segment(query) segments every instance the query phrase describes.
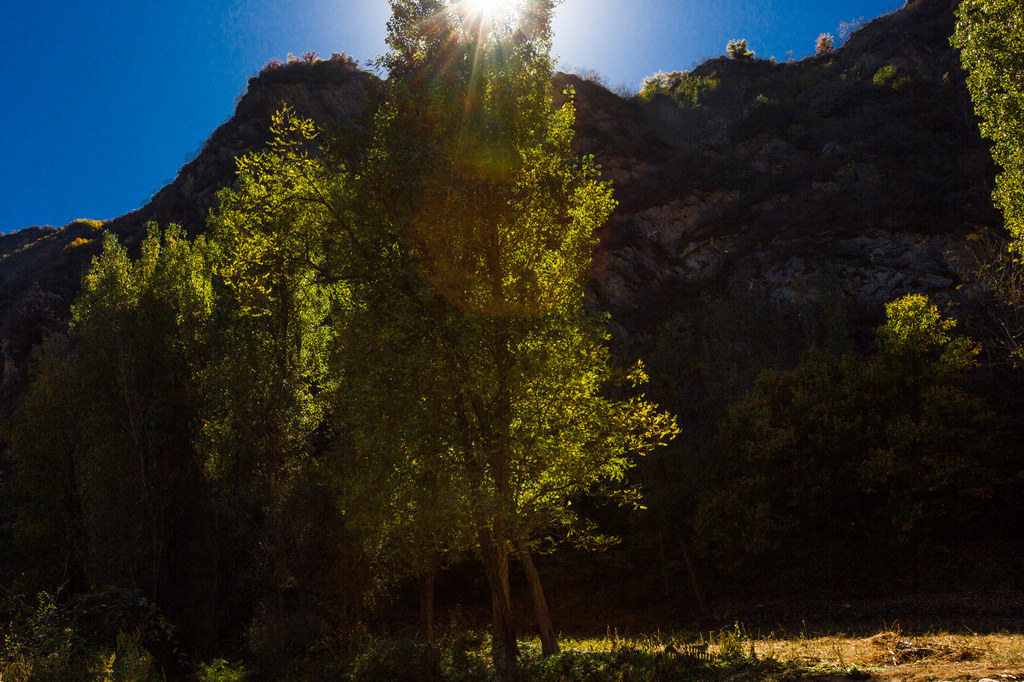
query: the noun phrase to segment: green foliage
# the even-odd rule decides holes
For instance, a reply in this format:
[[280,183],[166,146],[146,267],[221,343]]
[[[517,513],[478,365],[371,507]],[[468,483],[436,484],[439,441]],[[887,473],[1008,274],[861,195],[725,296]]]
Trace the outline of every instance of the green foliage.
[[374,640],[354,660],[348,678],[354,682],[373,682],[377,680],[394,680],[404,682],[427,682],[431,680],[446,679],[442,667],[442,650],[435,645],[390,639],[391,640]]
[[931,370],[936,374],[928,379],[943,380],[974,367],[978,349],[969,339],[953,334],[957,321],[942,316],[937,306],[922,294],[911,294],[886,304],[886,323],[878,329],[880,348],[883,357],[908,366],[919,361],[925,361],[920,371]]
[[[613,637],[597,640],[568,640],[566,652],[544,657],[535,642],[521,642],[523,656],[518,673],[520,679],[542,682],[566,682],[570,681],[613,682],[624,680],[691,680],[695,682],[729,678],[741,670],[747,675],[763,675],[759,679],[775,679],[767,677],[779,671],[779,664],[771,660],[759,660],[751,654],[751,642],[738,624],[712,634],[709,640],[691,643],[657,637],[632,640]],[[487,665],[486,652],[479,646],[467,646],[456,633],[448,632],[438,643],[430,644],[398,638],[370,638],[363,643],[362,648],[345,670],[346,680],[449,680],[453,682],[486,681],[496,679],[495,671]]]
[[[582,298],[596,229],[615,205],[591,161],[572,154],[573,106],[550,111],[550,2],[523,4],[516,25],[484,26],[444,2],[393,2],[387,54],[381,61],[393,83],[374,121],[367,153],[352,169],[318,144],[315,127],[286,110],[275,116],[271,150],[240,159],[238,186],[224,192],[210,222],[226,295],[219,313],[231,331],[206,378],[215,402],[203,429],[208,473],[217,481],[251,481],[264,489],[253,500],[283,500],[281,486],[307,457],[334,480],[347,527],[364,539],[362,547],[385,583],[403,574],[430,571],[481,544],[495,588],[507,591],[507,555],[587,528],[570,503],[581,494],[622,492],[630,458],[674,435],[672,420],[644,401],[606,398],[608,383],[637,383],[643,372],[612,371],[602,320],[583,311]],[[321,450],[310,440],[315,434],[330,443]],[[237,356],[254,358],[240,367]]]
[[[239,158],[237,187],[221,191],[220,205],[208,221],[216,251],[215,270],[226,286],[219,301],[221,332],[216,335],[217,355],[206,374],[208,401],[202,432],[206,471],[215,480],[262,496],[270,493],[262,487],[308,451],[309,439],[322,421],[330,383],[326,360],[333,334],[325,319],[345,292],[340,285],[325,283],[325,245],[338,219],[318,197],[334,191],[339,176],[329,173],[324,161],[313,158],[317,134],[311,122],[297,117],[287,108],[274,115],[270,150]],[[238,357],[250,359],[239,364]]]
[[712,634],[710,643],[717,647],[717,657],[726,662],[740,662],[746,660],[748,654],[749,638],[738,622],[731,627],[724,628],[716,635]]
[[[83,281],[83,291],[73,307],[70,339],[55,339],[43,347],[37,357],[34,385],[12,424],[12,452],[14,460],[15,536],[26,561],[22,588],[36,590],[66,584],[75,592],[97,583],[139,587],[157,598],[195,584],[209,585],[196,578],[208,570],[209,528],[200,521],[209,510],[199,463],[192,448],[201,401],[200,374],[208,350],[207,327],[212,308],[212,288],[205,242],[189,243],[180,229],[172,227],[162,236],[154,228],[143,242],[139,259],[133,262],[111,234],[105,236],[104,249]],[[200,612],[181,597],[178,607],[198,618]],[[191,588],[189,593],[204,603],[202,590]]]
[[703,76],[696,76],[687,71],[677,72],[668,73],[660,72],[644,79],[639,96],[642,101],[650,101],[658,94],[664,94],[673,98],[680,107],[693,107],[701,105],[709,93],[713,92],[718,88],[719,82],[715,75]]
[[170,628],[155,607],[136,593],[106,592],[76,598],[68,603],[57,603],[48,593],[39,593],[35,606],[15,597],[8,600],[9,619],[0,628],[0,675],[3,679],[71,682],[88,681],[144,682],[165,679],[150,649],[171,642]]
[[[573,154],[573,104],[551,111],[550,2],[523,4],[515,24],[484,26],[443,2],[394,2],[386,65],[393,83],[371,129],[367,150],[351,170],[311,124],[286,108],[274,117],[270,148],[238,159],[238,182],[223,192],[209,222],[211,239],[189,242],[178,228],[150,231],[136,260],[108,234],[73,309],[70,343],[46,348],[33,391],[13,430],[21,497],[18,531],[24,550],[41,549],[42,583],[72,577],[76,584],[125,584],[167,600],[196,626],[215,626],[203,613],[250,581],[249,599],[263,597],[251,631],[281,634],[279,650],[294,653],[317,623],[340,623],[359,609],[368,564],[385,585],[399,577],[429,572],[479,548],[496,601],[508,603],[508,560],[570,538],[582,543],[602,540],[572,503],[583,496],[602,496],[633,504],[637,493],[625,478],[635,459],[675,435],[674,421],[638,395],[643,367],[613,368],[603,319],[582,309],[595,233],[615,205],[592,160]],[[63,482],[55,505],[38,505],[39,490],[51,480]],[[514,647],[508,629],[495,636]]]
[[243,682],[248,676],[245,666],[240,663],[232,663],[221,658],[213,661],[207,664],[201,664],[196,671],[196,678],[198,682]]
[[727,45],[727,55],[731,58],[740,61],[753,61],[755,53],[748,48],[746,39],[732,39]]
[[879,329],[880,353],[866,361],[850,356],[840,359],[811,351],[791,372],[764,372],[749,395],[731,410],[722,434],[728,487],[704,498],[697,515],[698,533],[713,547],[742,547],[749,557],[797,551],[786,538],[799,538],[809,550],[818,542],[829,542],[829,556],[841,562],[855,551],[878,547],[904,547],[923,538],[947,538],[953,528],[965,528],[982,509],[995,488],[994,433],[991,411],[984,402],[963,389],[963,374],[974,365],[975,347],[967,340],[951,332],[954,324],[923,296],[911,295],[887,305],[887,322]]
[[80,426],[76,445],[76,470],[89,546],[87,574],[94,584],[144,585],[150,595],[159,595],[186,576],[170,574],[172,560],[168,540],[178,533],[193,536],[196,551],[203,547],[198,527],[203,488],[197,459],[192,448],[197,425],[200,390],[198,373],[207,352],[207,327],[213,305],[208,254],[202,238],[191,244],[180,229],[172,227],[162,236],[153,228],[143,243],[140,258],[134,263],[112,235],[105,237],[104,249],[83,281],[83,291],[74,306],[71,333],[77,344],[75,359]]
[[894,82],[897,72],[896,67],[892,65],[886,65],[878,69],[874,75],[872,80],[875,85],[881,87],[885,87],[890,85]]
[[53,336],[35,350],[32,371],[33,383],[12,419],[10,442],[14,463],[14,472],[9,488],[10,501],[17,514],[11,531],[23,571],[18,589],[34,592],[69,583],[76,589],[84,588],[84,569],[86,552],[76,453],[79,426],[75,390],[75,375],[69,340],[64,336]]
[[900,76],[897,69],[894,65],[886,65],[878,69],[873,76],[872,81],[876,87],[885,88],[890,88],[898,90],[910,83],[910,79],[905,76]]
[[1024,126],[1024,61],[1020,58],[1024,51],[1024,8],[1018,0],[966,0],[957,9],[957,25],[951,44],[960,49],[962,62],[968,73],[968,87],[981,122],[982,134],[993,141],[992,156],[1003,170],[997,178],[994,196],[997,206],[1002,210],[1008,231],[1019,244],[1024,237]]

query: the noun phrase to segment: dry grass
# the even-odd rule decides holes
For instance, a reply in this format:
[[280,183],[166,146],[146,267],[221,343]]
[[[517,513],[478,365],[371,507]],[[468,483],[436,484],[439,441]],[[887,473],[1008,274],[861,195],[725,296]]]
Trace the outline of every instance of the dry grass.
[[[870,680],[878,682],[961,682],[984,680],[1003,682],[1024,681],[1024,634],[954,634],[938,632],[921,635],[907,634],[895,625],[870,636],[831,635],[825,636],[753,637],[741,627],[702,639],[708,655],[715,660],[731,660],[740,665],[735,674],[726,678],[738,680],[786,680],[795,679],[837,682],[848,680]],[[684,652],[690,648],[675,637],[665,634],[620,638],[611,630],[604,638],[563,639],[563,649],[595,653],[612,651],[623,646],[653,653],[669,650]],[[744,666],[742,662],[775,660],[781,666]]]
[[841,670],[855,669],[871,673],[871,680],[977,680],[985,678],[1000,680],[1024,680],[1024,634],[960,634],[938,633],[911,636],[894,627],[868,637],[849,637],[841,635],[779,639],[770,636],[751,641],[757,655],[812,668],[825,667]]

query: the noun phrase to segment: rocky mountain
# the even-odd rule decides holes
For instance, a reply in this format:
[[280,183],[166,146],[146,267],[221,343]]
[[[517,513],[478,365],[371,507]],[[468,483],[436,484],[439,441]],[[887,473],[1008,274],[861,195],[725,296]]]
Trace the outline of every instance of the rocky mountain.
[[[827,292],[870,309],[906,292],[921,291],[943,298],[954,296],[959,280],[956,264],[968,233],[1000,222],[989,197],[995,170],[978,131],[957,55],[949,46],[956,0],[918,0],[861,28],[836,52],[789,63],[718,58],[666,78],[661,89],[627,100],[594,82],[560,73],[555,82],[556,100],[571,86],[575,94],[579,150],[594,155],[613,184],[619,208],[603,229],[594,261],[590,303],[611,313],[622,334],[649,328],[700,297],[733,291],[756,296],[776,307],[812,304]],[[215,131],[197,156],[143,208],[104,224],[130,246],[139,242],[149,221],[181,224],[191,233],[201,232],[218,189],[233,182],[235,157],[267,143],[271,114],[285,104],[328,127],[360,125],[381,82],[344,58],[267,69],[251,79],[233,117]],[[0,413],[9,409],[24,385],[30,349],[48,331],[64,326],[81,278],[99,247],[100,224],[81,220],[59,229],[28,228],[0,239]]]
[[[947,297],[959,282],[953,265],[966,232],[999,222],[989,199],[993,169],[986,146],[980,139],[957,54],[948,46],[956,0],[921,0],[862,28],[836,53],[784,64],[723,58],[706,61],[649,102],[628,102],[586,84],[576,84],[582,147],[596,156],[615,185],[620,208],[606,227],[594,275],[598,305],[638,324],[671,310],[677,299],[715,286],[758,292],[779,305],[810,299],[824,286],[836,287],[849,299],[880,303],[914,290]],[[699,106],[679,106],[680,96],[691,97],[694,87],[703,87]]]

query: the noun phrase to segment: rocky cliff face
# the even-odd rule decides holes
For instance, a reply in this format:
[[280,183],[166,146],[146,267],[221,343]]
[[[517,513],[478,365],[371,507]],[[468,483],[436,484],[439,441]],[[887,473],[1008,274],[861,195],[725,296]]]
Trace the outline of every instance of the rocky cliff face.
[[[705,84],[695,102],[678,88],[646,100],[624,100],[598,85],[564,74],[557,77],[555,93],[575,89],[579,151],[594,154],[614,186],[619,208],[600,234],[601,244],[594,258],[591,304],[611,312],[623,332],[647,328],[695,299],[732,290],[757,295],[777,306],[811,303],[826,290],[871,307],[913,290],[951,297],[959,280],[952,264],[969,231],[999,222],[989,199],[994,169],[977,129],[956,53],[948,46],[956,0],[920,0],[863,28],[833,54],[785,64],[717,58],[702,64],[686,77]],[[271,114],[284,103],[325,125],[358,126],[380,81],[343,60],[266,70],[252,80],[233,117],[212,134],[199,155],[145,206],[105,225],[129,245],[139,243],[147,222],[178,223],[194,234],[201,231],[218,189],[234,181],[235,157],[267,143]],[[48,330],[63,327],[82,275],[99,246],[98,226],[82,220],[55,231],[33,228],[0,238],[0,412],[8,410],[24,384],[29,349]]]
[[626,325],[643,327],[674,310],[684,298],[724,290],[757,293],[782,306],[812,301],[824,289],[839,290],[846,299],[878,304],[915,290],[946,299],[960,282],[953,264],[968,232],[1000,222],[989,200],[994,169],[977,129],[957,55],[949,46],[955,0],[921,0],[862,28],[836,53],[787,64],[713,59],[699,66],[686,78],[714,84],[699,96],[700,106],[679,106],[678,92],[655,95],[648,103],[623,101],[593,85],[563,76],[576,89],[581,150],[596,155],[614,184],[620,208],[604,230],[594,273],[594,301]]

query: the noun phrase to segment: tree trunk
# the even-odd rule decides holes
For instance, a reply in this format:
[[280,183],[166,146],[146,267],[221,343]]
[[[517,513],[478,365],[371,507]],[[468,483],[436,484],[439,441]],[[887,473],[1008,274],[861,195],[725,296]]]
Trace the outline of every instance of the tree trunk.
[[427,642],[434,642],[434,601],[437,570],[434,568],[429,568],[423,577],[423,582],[421,588],[421,601],[420,606],[421,624],[422,630]]
[[686,567],[692,590],[698,606],[702,620],[710,620],[711,614],[706,605],[699,579],[696,570],[695,564],[686,542],[680,533],[678,540],[680,548]]
[[492,629],[492,660],[500,680],[515,680],[519,652],[512,620],[509,582],[508,549],[504,543],[496,540],[489,529],[480,530],[480,550],[492,599],[493,624]]
[[560,650],[555,632],[552,625],[549,612],[539,574],[532,559],[531,554],[521,542],[518,546],[518,554],[528,581],[537,625],[542,645],[542,655],[547,656],[558,654]]

